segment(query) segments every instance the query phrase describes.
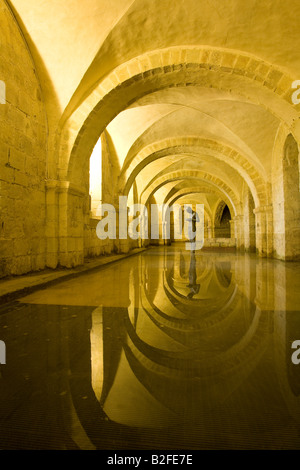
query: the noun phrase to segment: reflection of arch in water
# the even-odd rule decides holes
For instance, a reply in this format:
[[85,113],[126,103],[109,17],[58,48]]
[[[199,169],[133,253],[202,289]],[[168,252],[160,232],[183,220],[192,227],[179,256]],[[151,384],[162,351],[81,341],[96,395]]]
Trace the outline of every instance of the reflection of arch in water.
[[[189,318],[195,318],[197,323],[200,319],[199,315],[201,312],[201,321],[208,315],[216,313],[221,317],[225,307],[229,305],[234,293],[236,286],[234,282],[230,283],[229,287],[226,288],[220,284],[216,275],[214,264],[207,262],[204,269],[201,269],[200,276],[197,276],[197,283],[205,284],[206,283],[217,283],[219,292],[221,292],[220,299],[216,300],[216,295],[215,291],[205,298],[196,299],[192,301],[185,296],[180,294],[172,287],[173,282],[168,279],[173,277],[174,264],[176,267],[176,277],[180,278],[185,287],[188,281],[188,276],[181,271],[182,261],[180,257],[180,263],[175,263],[170,258],[157,277],[159,281],[158,287],[155,293],[149,292],[145,285],[140,290],[140,298],[143,306],[148,305],[148,311],[154,310],[161,313],[162,317],[171,320],[182,319],[185,321]],[[147,266],[143,269],[147,272]]]
[[[165,269],[166,273],[164,282],[167,290],[176,296],[182,298],[186,297],[190,298],[189,294],[191,290],[191,278],[195,285],[199,286],[198,290],[192,294],[193,301],[200,300],[202,301],[208,297],[208,290],[211,290],[211,297],[215,299],[218,295],[228,288],[231,281],[230,263],[224,264],[222,261],[214,262],[208,258],[197,253],[198,254],[181,251],[174,254],[174,260],[171,267],[167,262]],[[227,273],[224,273],[224,265],[226,268]],[[190,271],[194,268],[194,274]],[[205,294],[202,290],[206,290]]]
[[[110,323],[111,330],[109,330],[107,321],[103,323],[103,338],[105,343],[107,338],[114,344],[119,340],[131,370],[137,379],[159,403],[182,420],[186,419],[190,420],[205,419],[207,410],[221,403],[247,378],[259,360],[266,346],[266,336],[269,330],[269,318],[267,314],[262,315],[257,308],[254,317],[248,330],[238,342],[222,354],[216,354],[212,351],[197,351],[189,347],[181,353],[163,350],[145,343],[137,334],[128,314],[128,309],[103,309],[107,320],[112,316],[116,317]],[[113,436],[116,443],[121,444],[129,441],[137,443],[142,431],[137,432],[136,428],[112,422],[104,412],[92,389],[88,374],[78,375],[79,369],[74,363],[71,367],[71,392],[74,399],[74,406],[84,429],[94,445],[98,448],[105,448],[107,440]],[[96,310],[92,327],[94,338],[92,342],[94,348],[102,335],[98,328],[98,340],[96,332],[100,322],[100,309]],[[123,372],[120,368],[120,363],[116,360],[117,365],[109,378],[103,374],[103,388],[110,393],[106,381],[111,383],[118,374]],[[101,377],[101,371],[94,370],[98,365],[92,365],[92,375]],[[191,407],[192,403],[196,403],[198,408],[195,414],[195,409]],[[106,366],[107,355],[104,359],[104,370]],[[193,329],[186,332],[188,337]],[[103,392],[101,402],[105,402]],[[94,357],[92,351],[92,363]],[[81,399],[85,396],[86,400]]]
[[179,293],[173,288],[170,288],[168,283],[164,281],[164,292],[166,296],[172,304],[176,305],[176,308],[180,311],[187,317],[194,317],[199,318],[199,314],[203,318],[208,315],[211,315],[223,311],[224,306],[228,304],[232,298],[236,288],[235,284],[232,284],[216,301],[214,298],[200,299],[190,299],[186,296]]
[[[68,370],[69,394],[74,405],[72,415],[69,419],[76,424],[76,440],[78,448],[99,449],[109,449],[112,444],[116,448],[134,448],[141,445],[147,447],[147,443],[151,441],[155,447],[160,445],[161,436],[155,436],[145,428],[140,428],[112,421],[103,409],[106,400],[119,371],[120,363],[120,350],[124,354],[123,347],[126,342],[126,330],[123,320],[125,316],[129,319],[126,308],[114,308],[98,307],[92,313],[92,320],[91,331],[83,331],[85,345],[84,351],[89,352],[86,346],[90,343],[92,355],[86,354],[81,358],[69,364]],[[111,362],[115,363],[115,367],[110,368]],[[76,346],[71,343],[68,347]],[[100,384],[96,383],[99,378]],[[103,327],[100,326],[103,320]],[[100,346],[103,340],[103,347]]]
[[[203,286],[204,284],[211,292],[202,293],[202,288],[192,300],[202,306],[204,302],[221,296],[226,295],[231,286],[231,275],[230,280],[224,274],[222,277],[222,270],[217,266],[213,266],[211,271],[206,270],[206,272],[199,276],[195,276],[198,284]],[[187,276],[179,278],[175,276],[173,268],[167,273],[165,273],[165,289],[168,291],[173,293],[174,297],[182,299],[182,303],[187,298],[189,289],[185,289],[189,286],[185,283],[189,282],[189,278]]]
[[[157,327],[161,331],[181,344],[189,345],[194,347],[204,342],[208,348],[208,338],[215,339],[223,344],[226,331],[229,331],[232,324],[235,324],[235,328],[240,334],[244,334],[240,327],[237,328],[239,312],[243,310],[243,303],[245,300],[242,295],[236,295],[238,289],[233,281],[228,289],[222,288],[223,294],[217,303],[215,295],[210,298],[199,301],[192,302],[184,296],[177,296],[169,289],[165,280],[166,268],[160,271],[159,280],[159,287],[155,293],[149,292],[145,285],[140,289],[140,305],[141,309]],[[210,279],[211,273],[215,271],[212,263],[207,263],[205,270],[206,276]],[[251,308],[250,315],[253,314],[253,304],[246,306]],[[168,259],[168,264],[170,269],[171,259]],[[182,265],[177,264],[177,268]],[[180,274],[180,269],[176,271]],[[201,282],[205,282],[202,277]],[[210,269],[206,269],[208,265]]]
[[230,271],[230,263],[226,263],[227,265],[226,270],[224,270],[224,266],[223,265],[221,269],[220,267],[216,265],[215,267],[216,277],[217,277],[220,284],[222,286],[225,288],[228,288],[230,284],[232,279],[232,275]]
[[[237,344],[231,345],[226,352],[221,355],[212,350],[205,350],[206,345],[201,353],[201,346],[206,335],[217,338],[219,333],[223,331],[223,326],[236,312],[240,313],[241,307],[240,303],[243,296],[232,281],[229,288],[225,289],[223,278],[220,287],[228,295],[227,302],[223,301],[222,310],[219,306],[215,309],[211,308],[201,318],[189,315],[184,317],[172,316],[168,308],[162,310],[156,306],[158,298],[167,297],[170,304],[175,300],[176,309],[185,310],[190,302],[185,298],[166,296],[170,292],[166,288],[166,270],[161,273],[161,281],[155,297],[151,296],[147,290],[142,286],[140,296],[142,309],[149,317],[157,328],[189,349],[183,355],[186,359],[186,363],[179,359],[183,353],[163,351],[151,350],[151,344],[145,344],[135,331],[131,331],[127,352],[128,360],[132,362],[132,367],[136,367],[142,374],[143,379],[150,370],[154,375],[149,381],[149,386],[154,383],[156,374],[164,380],[169,380],[170,389],[181,386],[175,381],[188,380],[201,380],[204,388],[216,388],[219,373],[226,385],[226,373],[232,378],[232,387],[238,387],[234,383],[237,379],[235,375],[236,371],[233,362],[246,357],[247,353],[251,355],[252,347],[257,354],[257,360],[263,353],[266,347],[269,330],[269,315],[261,315],[260,309],[256,309],[249,328],[242,336]],[[194,359],[198,365],[193,369],[190,364]],[[211,395],[217,399],[218,391],[214,390]],[[143,367],[147,368],[147,373],[143,372]],[[221,395],[218,398],[219,402],[223,399]],[[249,370],[246,363],[244,369]],[[203,393],[200,386],[199,394]],[[216,277],[219,283],[221,277]],[[209,276],[209,269],[205,274]],[[200,358],[196,356],[200,351]],[[166,306],[165,300],[162,304]]]
[[[216,307],[221,306],[226,302],[226,298],[230,296],[234,286],[230,269],[230,263],[225,263],[226,273],[224,271],[224,263],[220,262],[214,263],[205,257],[201,257],[191,254],[190,257],[195,257],[194,268],[195,272],[194,277],[196,284],[200,286],[199,291],[194,295],[191,303],[188,295],[189,291],[189,278],[187,266],[189,262],[181,252],[180,255],[180,264],[175,260],[171,268],[169,265],[164,272],[164,279],[163,281],[165,293],[170,299],[172,303],[184,305],[184,309],[186,313],[193,312],[198,305],[202,310],[208,308],[209,302],[213,302]],[[186,265],[184,270],[182,267]],[[192,263],[190,260],[190,267]]]
[[[227,330],[229,331],[233,323],[236,331],[243,335],[245,326],[241,329],[239,325],[240,312],[244,309],[243,304],[245,301],[250,315],[246,322],[251,322],[251,318],[254,314],[254,305],[248,302],[244,295],[240,293],[236,285],[232,279],[228,289],[218,283],[219,288],[222,293],[221,298],[216,301],[216,294],[208,298],[192,302],[184,296],[176,295],[176,293],[170,289],[166,281],[166,277],[176,264],[177,275],[182,275],[180,268],[182,265],[182,260],[178,263],[174,263],[169,253],[168,259],[165,263],[165,268],[160,271],[159,282],[159,286],[155,294],[143,286],[140,289],[140,303],[141,311],[145,313],[156,327],[177,341],[181,344],[196,346],[204,342],[208,348],[208,338],[211,338],[212,343],[214,340],[223,342]],[[204,282],[204,277],[211,279],[212,272],[217,284],[219,280],[214,264],[209,262],[205,264],[205,268],[201,273],[205,273],[200,282]],[[226,269],[229,267],[226,262]],[[227,260],[227,256],[223,259]]]
[[[220,347],[229,347],[230,343],[227,338],[226,334],[236,322],[239,318],[242,307],[244,298],[236,286],[231,296],[221,307],[211,308],[205,312],[201,312],[195,315],[190,315],[179,318],[166,313],[158,308],[147,296],[146,292],[141,291],[141,304],[144,312],[158,329],[179,343],[189,347],[197,348],[201,345],[208,349],[215,348],[215,344],[219,344]],[[244,326],[240,334],[245,334]],[[252,311],[252,320],[254,316],[254,311]]]
[[[186,351],[186,354],[158,350],[143,342],[136,334],[135,330],[129,325],[128,329],[129,337],[125,346],[126,357],[137,377],[156,399],[180,415],[185,416],[189,419],[198,419],[200,414],[208,408],[213,407],[225,400],[243,381],[253,370],[264,352],[268,342],[269,326],[269,317],[267,313],[262,314],[257,307],[253,322],[245,335],[240,339],[238,343],[222,354],[199,354],[196,360],[191,351]],[[189,409],[190,405],[196,401],[198,408],[195,416],[195,409]],[[166,390],[171,392],[166,396]],[[199,404],[199,396],[202,396]]]

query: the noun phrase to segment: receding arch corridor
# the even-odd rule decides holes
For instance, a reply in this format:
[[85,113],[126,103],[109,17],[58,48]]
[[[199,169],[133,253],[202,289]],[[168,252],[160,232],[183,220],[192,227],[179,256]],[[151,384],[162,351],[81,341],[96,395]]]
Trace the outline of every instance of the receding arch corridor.
[[228,448],[273,449],[300,448],[300,366],[292,363],[292,342],[300,337],[299,264],[259,258],[254,255],[229,252],[187,251],[181,243],[166,247],[154,247],[142,253],[111,264],[98,270],[35,292],[3,306],[0,311],[0,333],[7,346],[7,364],[0,367],[0,448],[99,449],[224,449]]
[[0,0],[0,449],[262,449],[300,449],[300,329],[300,0],[72,0],[64,1]]

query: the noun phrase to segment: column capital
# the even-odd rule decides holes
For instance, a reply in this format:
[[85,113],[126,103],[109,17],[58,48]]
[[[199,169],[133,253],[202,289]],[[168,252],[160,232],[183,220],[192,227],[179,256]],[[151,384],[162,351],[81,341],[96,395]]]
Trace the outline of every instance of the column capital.
[[268,205],[260,206],[256,208],[253,209],[253,213],[256,214],[263,213],[267,213],[272,212],[273,206],[274,205],[270,204]]
[[51,180],[46,180],[46,181],[45,185],[47,190],[55,190],[59,193],[67,193],[83,197],[87,194],[86,193],[85,189],[74,184],[69,181]]

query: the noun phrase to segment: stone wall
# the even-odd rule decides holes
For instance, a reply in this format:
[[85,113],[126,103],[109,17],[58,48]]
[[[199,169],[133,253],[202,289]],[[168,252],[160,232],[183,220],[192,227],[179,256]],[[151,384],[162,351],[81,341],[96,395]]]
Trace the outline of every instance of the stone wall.
[[253,212],[254,208],[254,203],[253,198],[250,192],[248,187],[244,187],[243,202],[244,224],[244,246],[246,251],[254,252],[256,251],[255,244],[255,236],[256,238],[255,229],[255,216]]
[[204,242],[204,248],[235,248],[236,244],[235,239],[231,238],[212,238],[208,239],[205,239]]
[[24,273],[45,268],[45,189],[47,144],[46,139],[47,128],[45,111],[39,82],[34,65],[25,41],[13,16],[5,3],[0,1],[0,79],[6,84],[6,104],[0,104],[0,277]]
[[293,136],[289,134],[285,142],[283,158],[283,175],[284,197],[284,208],[285,230],[285,260],[300,260],[300,203],[299,180],[299,150],[298,145]]
[[[116,208],[117,224],[117,235],[118,233],[118,215],[117,211],[118,207],[118,180],[120,169],[118,158],[108,132],[105,131],[101,136],[102,148],[102,203],[111,204]],[[97,237],[96,230],[99,219],[94,210],[85,215],[84,244],[84,257],[91,257],[108,254],[115,252],[127,252],[132,248],[136,247],[137,243],[131,239],[125,240],[111,240],[107,238],[106,240],[101,240]],[[90,206],[92,208],[92,200]]]
[[299,147],[293,136],[283,131],[279,136],[275,151],[276,152],[273,167],[273,226],[274,248],[274,256],[280,259],[291,260],[296,260],[300,258],[300,203],[299,180]]

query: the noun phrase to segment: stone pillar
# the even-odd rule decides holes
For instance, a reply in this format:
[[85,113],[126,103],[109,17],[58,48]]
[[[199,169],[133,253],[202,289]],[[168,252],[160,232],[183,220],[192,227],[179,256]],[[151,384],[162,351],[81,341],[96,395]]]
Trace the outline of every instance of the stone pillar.
[[243,205],[244,219],[244,237],[245,251],[255,251],[255,217],[253,213],[254,206],[254,202],[251,194],[249,189],[247,188],[244,195]]
[[234,230],[236,242],[236,248],[241,251],[244,250],[244,216],[242,215],[238,215],[233,218],[234,228]]
[[285,241],[285,260],[300,260],[300,203],[299,180],[299,147],[293,136],[291,134],[287,137],[284,149],[283,168],[284,203]]
[[62,266],[71,267],[83,264],[84,260],[84,210],[84,197],[86,196],[86,192],[80,188],[76,187],[67,181],[60,182],[58,189],[58,198],[59,232],[59,261]]
[[84,199],[86,195],[86,191],[66,181],[49,180],[46,184],[47,222],[47,266],[54,268],[59,264],[62,266],[69,267],[80,265],[84,262]]
[[210,221],[208,221],[207,228],[207,236],[209,239],[214,238],[212,235],[213,232],[212,227]]
[[158,245],[159,243],[159,234],[161,229],[160,225],[161,215],[158,213],[160,212],[157,205],[155,204],[150,204],[149,213],[148,211],[148,216],[150,219],[150,227],[148,227],[150,244],[153,245]]
[[266,223],[267,243],[267,253],[268,257],[272,257],[274,249],[273,248],[273,209],[272,205],[268,205],[265,209],[266,213]]
[[256,291],[255,304],[262,310],[274,311],[274,271],[273,264],[269,264],[268,260],[259,260],[256,266]]
[[[286,260],[295,260],[300,259],[300,203],[299,180],[299,144],[288,130],[282,128],[276,145],[274,154],[276,158],[273,165],[272,172],[272,195],[274,218],[273,224],[274,226],[274,247],[273,249],[275,257]],[[295,123],[295,127],[298,127],[299,133],[300,125]],[[294,132],[295,137],[298,134]]]
[[263,257],[272,256],[273,250],[273,223],[272,204],[267,206],[261,206],[253,210],[255,215],[256,231],[256,251],[259,255]]
[[209,235],[208,220],[205,220],[204,231],[204,237],[205,239],[212,238]]
[[214,223],[212,223],[211,228],[211,238],[215,238],[215,227]]
[[235,240],[235,230],[234,221],[232,220],[228,221],[230,222],[230,229],[231,239]]
[[46,266],[55,269],[58,264],[58,202],[57,185],[57,181],[53,180],[48,180],[46,183]]

